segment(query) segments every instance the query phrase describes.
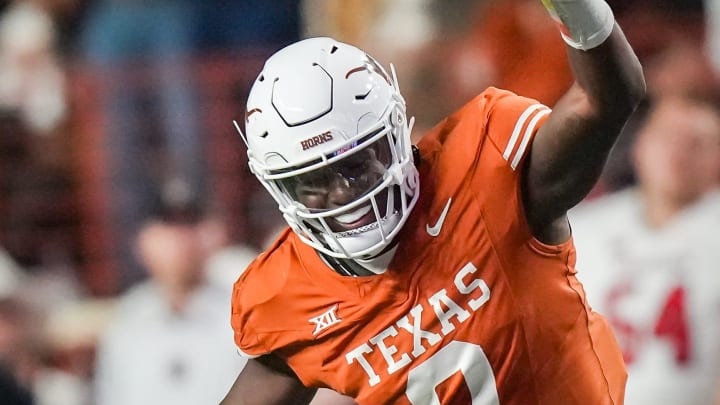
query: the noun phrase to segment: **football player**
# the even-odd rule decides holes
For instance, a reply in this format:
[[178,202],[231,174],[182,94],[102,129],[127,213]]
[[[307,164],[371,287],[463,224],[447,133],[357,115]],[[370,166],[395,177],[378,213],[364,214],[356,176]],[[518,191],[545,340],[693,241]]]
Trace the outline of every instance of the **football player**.
[[360,49],[328,38],[312,38],[290,45],[268,59],[248,97],[244,128],[250,168],[276,201],[290,227],[254,261],[235,284],[231,319],[239,352],[251,359],[221,404],[307,404],[318,387],[328,387],[363,404],[622,404],[626,377],[621,353],[606,321],[590,309],[575,270],[575,250],[565,212],[590,191],[619,132],[646,92],[641,66],[604,0],[546,0],[542,1],[559,23],[577,81],[553,108],[497,88],[488,88],[431,130],[413,147],[409,139],[413,120],[408,118],[395,76]]

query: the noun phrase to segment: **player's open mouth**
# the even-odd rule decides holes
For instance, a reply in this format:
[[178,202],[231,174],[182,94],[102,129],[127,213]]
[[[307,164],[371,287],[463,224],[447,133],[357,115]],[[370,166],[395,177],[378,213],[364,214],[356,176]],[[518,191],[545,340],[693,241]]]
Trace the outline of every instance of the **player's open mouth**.
[[359,207],[358,209],[357,209],[348,213],[335,216],[333,219],[339,224],[345,227],[352,227],[356,225],[363,225],[359,223],[373,210],[370,204]]

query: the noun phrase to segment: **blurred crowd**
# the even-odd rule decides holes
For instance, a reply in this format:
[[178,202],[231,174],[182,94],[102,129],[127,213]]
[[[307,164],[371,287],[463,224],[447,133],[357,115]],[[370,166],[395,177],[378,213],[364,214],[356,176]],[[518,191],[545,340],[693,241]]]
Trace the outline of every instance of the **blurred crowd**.
[[[0,403],[48,405],[193,404],[218,402],[243,364],[235,352],[229,322],[229,298],[233,282],[259,250],[267,246],[284,223],[245,167],[245,150],[231,123],[244,116],[244,97],[263,60],[279,47],[306,36],[329,35],[365,49],[383,63],[394,63],[410,114],[416,117],[415,138],[487,86],[503,87],[552,106],[572,82],[562,40],[538,0],[208,0],[8,0],[0,2]],[[624,131],[594,192],[570,215],[578,249],[578,268],[592,306],[608,315],[623,347],[630,372],[629,404],[718,404],[720,381],[720,275],[716,274],[720,239],[712,236],[720,220],[720,86],[720,2],[712,0],[608,1],[644,65],[649,95]],[[664,384],[665,379],[679,381],[679,396],[659,389],[655,398],[638,393]],[[611,224],[632,225],[619,232]]]

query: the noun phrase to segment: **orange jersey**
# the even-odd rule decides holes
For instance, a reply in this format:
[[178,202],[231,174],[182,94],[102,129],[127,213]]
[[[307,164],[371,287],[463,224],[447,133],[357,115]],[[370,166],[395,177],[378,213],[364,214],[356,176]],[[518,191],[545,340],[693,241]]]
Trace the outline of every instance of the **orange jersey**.
[[620,352],[605,320],[588,308],[582,287],[575,277],[575,252],[572,239],[558,246],[547,246],[533,238],[524,217],[520,192],[520,168],[533,137],[550,110],[533,100],[491,87],[436,127],[420,141],[420,199],[399,236],[398,250],[385,273],[366,277],[343,277],[328,267],[316,252],[288,230],[246,270],[235,286],[232,307],[232,323],[238,348],[249,357],[272,352],[286,361],[304,385],[330,388],[353,397],[361,404],[622,404],[626,375]]

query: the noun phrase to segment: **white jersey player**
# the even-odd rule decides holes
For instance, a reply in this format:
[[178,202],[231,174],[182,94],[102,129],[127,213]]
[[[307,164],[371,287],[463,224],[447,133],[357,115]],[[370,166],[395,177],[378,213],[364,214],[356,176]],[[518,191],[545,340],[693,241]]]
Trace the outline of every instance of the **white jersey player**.
[[631,405],[657,404],[676,405],[715,404],[720,371],[720,239],[717,233],[720,228],[720,192],[717,187],[717,175],[720,171],[720,121],[709,107],[691,101],[674,99],[660,102],[640,132],[633,153],[639,186],[579,206],[570,212],[570,218],[578,254],[578,276],[584,285],[590,305],[609,320],[621,345],[628,370],[626,402]]

